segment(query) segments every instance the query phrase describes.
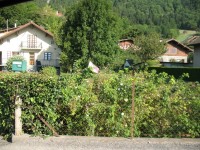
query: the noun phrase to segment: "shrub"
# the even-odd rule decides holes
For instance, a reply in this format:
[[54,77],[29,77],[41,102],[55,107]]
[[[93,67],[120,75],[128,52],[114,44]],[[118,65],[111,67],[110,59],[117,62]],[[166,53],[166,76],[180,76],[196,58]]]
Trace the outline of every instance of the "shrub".
[[184,80],[189,81],[196,81],[200,82],[200,77],[199,79],[200,73],[200,68],[188,68],[184,67],[180,68],[175,68],[169,67],[171,68],[163,67],[149,67],[150,72],[152,70],[156,70],[157,73],[160,73],[165,72],[170,75],[172,75],[176,78],[178,79],[179,78],[184,74],[187,73],[189,74],[189,78],[185,78]]
[[51,76],[52,76],[52,77],[57,75],[57,71],[55,67],[49,66],[45,67],[43,67],[40,73],[44,75]]
[[93,78],[85,79],[89,77],[81,74],[67,74],[63,75],[58,78],[54,76],[50,77],[45,74],[33,74],[23,73],[19,74],[13,73],[3,73],[0,77],[0,135],[4,135],[13,132],[14,124],[14,100],[17,94],[23,99],[22,112],[23,132],[30,134],[44,134],[51,135],[52,131],[40,121],[38,115],[42,116],[46,122],[53,126],[58,133],[64,135],[77,135],[114,136],[129,137],[131,134],[130,130],[131,124],[131,108],[133,85],[133,81],[135,86],[135,92],[134,96],[135,106],[134,135],[138,137],[146,136],[151,137],[181,137],[187,135],[191,137],[200,137],[200,115],[199,111],[200,107],[200,84],[197,82],[185,82],[180,79],[176,79],[172,76],[162,73],[158,74],[155,71],[151,72],[143,72],[135,73],[134,77],[123,72],[110,74],[94,74]]

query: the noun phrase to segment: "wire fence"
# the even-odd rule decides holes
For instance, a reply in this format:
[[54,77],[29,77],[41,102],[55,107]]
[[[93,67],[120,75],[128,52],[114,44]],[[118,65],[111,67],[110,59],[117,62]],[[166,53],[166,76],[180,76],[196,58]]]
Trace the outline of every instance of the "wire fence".
[[[197,82],[185,82],[182,80],[177,80],[171,76],[166,75],[165,73],[161,74],[143,72],[141,73],[136,73],[134,77],[126,74],[99,75],[92,78],[86,78],[77,74],[71,75],[71,74],[61,78],[48,77],[44,75],[32,74],[14,74],[12,77],[9,73],[6,79],[5,76],[0,82],[1,93],[0,110],[0,134],[5,134],[9,132],[13,132],[13,128],[15,128],[14,132],[20,134],[24,133],[36,135],[68,135],[91,136],[122,137],[200,137],[200,84]],[[14,102],[20,98],[22,102],[14,105]],[[15,119],[13,116],[15,113]]]

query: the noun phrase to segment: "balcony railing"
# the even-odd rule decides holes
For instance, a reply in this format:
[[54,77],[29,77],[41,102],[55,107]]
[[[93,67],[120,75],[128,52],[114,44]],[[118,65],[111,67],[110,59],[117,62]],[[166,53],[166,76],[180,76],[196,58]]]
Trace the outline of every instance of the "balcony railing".
[[36,62],[36,66],[38,67],[49,66],[60,67],[60,63],[58,62],[61,60],[57,59],[46,60],[42,59],[37,59]]
[[37,43],[30,43],[26,41],[21,42],[21,46],[20,44],[21,49],[38,49],[38,50],[42,49],[42,43],[41,42],[39,43],[35,42]]

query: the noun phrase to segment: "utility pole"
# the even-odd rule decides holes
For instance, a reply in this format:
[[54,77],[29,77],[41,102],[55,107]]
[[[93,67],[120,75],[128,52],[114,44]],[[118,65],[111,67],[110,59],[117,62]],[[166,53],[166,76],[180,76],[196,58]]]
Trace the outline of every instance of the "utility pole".
[[8,18],[6,22],[7,31],[8,33]]

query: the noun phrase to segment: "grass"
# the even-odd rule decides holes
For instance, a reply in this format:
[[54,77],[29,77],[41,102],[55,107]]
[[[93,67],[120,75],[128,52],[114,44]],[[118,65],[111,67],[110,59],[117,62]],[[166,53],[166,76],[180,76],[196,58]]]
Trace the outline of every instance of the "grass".
[[197,34],[197,32],[193,30],[179,30],[180,34],[176,39],[178,40],[176,41],[182,42],[187,39],[191,36],[195,34]]

